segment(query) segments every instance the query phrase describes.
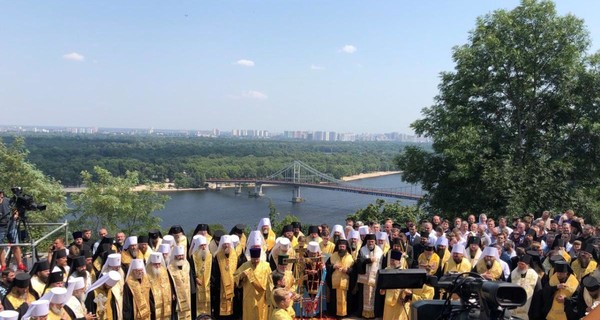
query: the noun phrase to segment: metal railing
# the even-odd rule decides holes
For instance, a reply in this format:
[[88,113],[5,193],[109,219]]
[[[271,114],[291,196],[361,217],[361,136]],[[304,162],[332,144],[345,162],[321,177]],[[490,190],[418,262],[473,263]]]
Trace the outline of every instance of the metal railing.
[[[37,247],[44,241],[50,237],[58,233],[64,228],[65,235],[64,240],[68,239],[68,221],[66,220],[62,223],[27,223],[27,228],[28,236],[32,242],[22,242],[10,244],[11,243],[4,243],[0,244],[0,250],[4,250],[9,249],[14,246],[27,247],[31,247],[31,257],[34,262],[38,260],[38,252]],[[50,231],[40,238],[35,240],[31,237],[31,233],[29,229],[33,227],[35,228],[46,227],[52,227],[56,227]],[[7,266],[10,264],[10,259],[12,256],[12,250],[6,257]],[[24,257],[26,256],[22,253]]]

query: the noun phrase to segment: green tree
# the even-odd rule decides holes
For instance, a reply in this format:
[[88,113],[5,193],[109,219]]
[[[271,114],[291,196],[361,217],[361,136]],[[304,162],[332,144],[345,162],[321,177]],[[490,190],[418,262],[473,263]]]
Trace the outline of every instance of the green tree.
[[427,199],[432,212],[465,212],[515,215],[547,209],[575,208],[592,217],[599,213],[597,201],[599,194],[594,188],[598,185],[600,169],[597,165],[600,155],[600,53],[587,55],[590,40],[582,20],[570,15],[558,16],[553,3],[549,1],[524,0],[513,10],[498,10],[477,19],[476,26],[470,33],[468,44],[453,48],[454,71],[441,73],[440,91],[433,106],[423,109],[424,118],[411,124],[416,133],[433,139],[433,152],[428,152],[416,147],[408,147],[399,155],[397,162],[406,181],[421,184],[428,193]]
[[[9,146],[0,141],[0,190],[4,190],[5,194],[5,201],[8,201],[11,196],[11,187],[22,187],[24,193],[32,196],[34,201],[40,205],[47,205],[46,211],[32,211],[26,212],[26,216],[29,222],[45,223],[46,222],[55,222],[64,217],[67,211],[66,198],[61,186],[59,182],[47,176],[34,165],[27,161],[28,151],[24,148],[24,138],[16,138]],[[39,228],[31,228],[31,236],[38,239],[43,233],[49,231]]]
[[348,218],[352,218],[356,221],[383,223],[387,218],[391,218],[392,220],[401,224],[408,220],[413,221],[417,221],[426,215],[419,206],[414,205],[404,206],[398,201],[391,203],[387,203],[382,199],[377,199],[374,203],[367,205],[367,207],[360,209],[354,214],[348,215]]
[[293,222],[298,222],[300,221],[298,217],[291,214],[286,214],[280,222],[280,215],[271,199],[269,202],[269,217],[271,224],[271,228],[275,233],[278,237],[280,235],[282,230],[284,226],[292,223]]
[[169,197],[150,190],[135,191],[134,187],[138,185],[139,180],[137,172],[127,171],[124,177],[115,177],[109,171],[99,167],[94,167],[94,174],[84,171],[80,174],[86,188],[80,193],[73,195],[73,201],[76,206],[73,212],[76,218],[77,225],[93,228],[106,227],[110,234],[122,229],[126,234],[134,234],[146,231],[153,228],[159,228],[160,218],[152,215],[153,211],[162,209]]

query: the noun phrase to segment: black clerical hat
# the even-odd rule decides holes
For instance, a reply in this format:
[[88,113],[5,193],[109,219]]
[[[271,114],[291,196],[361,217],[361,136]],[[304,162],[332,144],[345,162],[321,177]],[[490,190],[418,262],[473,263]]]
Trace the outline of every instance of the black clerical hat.
[[48,284],[50,284],[64,281],[64,273],[61,271],[57,271],[55,272],[51,272],[49,275],[48,280]]
[[38,272],[42,271],[49,270],[50,266],[49,262],[47,259],[43,259],[34,263],[33,267],[32,268],[29,273],[33,276],[34,275]]
[[148,232],[149,239],[159,239],[157,238],[162,237],[162,235],[160,231],[156,229],[153,229]]
[[71,263],[71,269],[75,269],[86,265],[86,261],[85,257],[81,256],[78,256],[73,259]]
[[569,272],[569,268],[568,264],[564,261],[558,261],[554,263],[554,272]]
[[519,262],[522,262],[528,265],[531,265],[532,257],[530,255],[526,254],[525,254],[520,257],[519,258]]
[[391,259],[396,260],[401,260],[402,256],[402,252],[398,250],[391,250]]
[[293,227],[290,223],[289,225],[285,225],[282,229],[282,232],[281,233],[283,234],[287,232],[293,232]]
[[20,288],[25,288],[29,287],[30,283],[31,276],[27,273],[21,272],[23,273],[17,273],[13,281],[13,286]]
[[251,258],[260,258],[261,254],[261,248],[250,248],[250,254]]
[[138,236],[138,240],[137,238],[138,244],[146,243],[147,245],[149,242],[149,237],[147,236],[141,235],[143,236]]
[[286,265],[288,264],[287,260],[289,257],[289,255],[279,255],[278,258],[278,264],[281,265]]
[[365,236],[364,241],[366,244],[366,241],[371,240],[376,240],[376,238],[375,234],[368,234],[366,235]]
[[237,224],[231,229],[230,234],[240,234],[244,233],[245,228],[246,230],[246,225],[244,224]]
[[181,225],[173,225],[169,230],[168,234],[173,235],[173,234],[184,233],[183,229]]
[[476,244],[480,246],[481,246],[481,239],[479,237],[475,236],[469,236],[467,242],[467,246],[471,244]]
[[220,239],[223,235],[225,235],[223,231],[221,230],[216,230],[213,235],[213,241],[214,239],[216,243],[219,243]]
[[600,282],[594,277],[590,275],[588,275],[582,279],[582,283],[585,288],[589,291],[595,291],[599,289],[600,289]]

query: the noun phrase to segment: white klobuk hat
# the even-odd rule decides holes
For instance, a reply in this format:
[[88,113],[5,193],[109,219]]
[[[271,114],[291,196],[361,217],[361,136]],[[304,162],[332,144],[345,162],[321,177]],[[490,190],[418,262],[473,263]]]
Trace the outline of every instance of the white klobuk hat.
[[127,272],[126,279],[128,279],[130,274],[134,270],[142,269],[144,273],[146,272],[145,267],[144,261],[141,259],[132,259]]
[[271,227],[271,222],[269,218],[262,218],[259,222],[257,230],[262,230],[262,227],[266,225],[267,227],[268,225],[270,229]]
[[369,227],[367,226],[360,226],[358,230],[360,235],[364,235],[369,234]]
[[112,287],[120,281],[122,277],[121,276],[119,272],[115,271],[108,271],[110,272],[106,273],[95,282],[87,289],[86,294],[100,287],[105,284],[109,286],[110,287]]
[[308,243],[307,249],[309,252],[316,253],[320,253],[321,251],[319,244],[315,241],[312,241]]
[[123,248],[125,250],[126,250],[132,245],[137,245],[138,243],[138,237],[136,236],[131,236],[127,238],[126,239],[124,243]]
[[[48,315],[49,311],[49,301],[47,300],[37,300],[32,302],[31,303],[26,312],[21,319],[28,319],[31,317],[43,317]],[[10,309],[11,312],[15,312],[18,317],[18,312],[11,310]],[[0,315],[0,319],[13,319],[11,318],[2,318]],[[6,312],[8,311],[4,311],[2,312]],[[1,311],[0,314],[1,316]],[[16,319],[18,318],[13,318]]]
[[0,320],[18,320],[19,312],[12,310],[5,310],[0,312]]
[[457,243],[452,248],[452,253],[456,253],[463,254],[465,253],[465,248],[463,244]]

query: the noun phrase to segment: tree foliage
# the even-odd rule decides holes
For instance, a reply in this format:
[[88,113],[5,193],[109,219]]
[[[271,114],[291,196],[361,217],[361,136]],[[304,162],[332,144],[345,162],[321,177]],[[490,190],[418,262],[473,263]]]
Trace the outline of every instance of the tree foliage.
[[470,33],[468,44],[453,48],[454,72],[442,72],[439,93],[433,105],[422,110],[424,118],[413,122],[416,133],[433,138],[433,151],[429,152],[416,147],[406,147],[396,160],[406,181],[421,184],[428,193],[429,209],[434,212],[460,213],[465,212],[515,215],[547,209],[575,208],[592,218],[599,213],[598,193],[600,146],[600,54],[587,54],[590,40],[583,21],[571,15],[558,16],[553,3],[548,1],[525,0],[513,10],[499,10],[477,19],[476,26]]
[[29,152],[29,160],[45,173],[60,180],[64,186],[77,186],[82,184],[81,171],[92,171],[95,166],[103,167],[116,176],[124,176],[127,171],[138,171],[139,179],[144,183],[148,181],[161,183],[167,180],[182,188],[202,187],[206,178],[259,178],[268,176],[286,166],[294,160],[300,160],[323,172],[330,174],[337,178],[367,172],[396,170],[393,159],[405,144],[398,142],[346,142],[271,140],[248,140],[217,138],[202,138],[138,136],[74,135],[31,134],[25,136]]
[[425,216],[425,212],[418,206],[415,205],[403,206],[399,200],[393,203],[387,203],[382,199],[378,199],[373,203],[368,205],[366,208],[360,209],[355,213],[347,217],[352,218],[356,221],[363,221],[363,223],[372,222],[383,223],[386,219],[390,218],[394,221],[402,224],[407,221],[418,221]]
[[125,177],[115,177],[108,170],[95,166],[93,174],[84,170],[81,174],[86,187],[82,192],[73,195],[73,202],[76,206],[73,212],[76,218],[77,225],[93,228],[106,227],[111,235],[118,230],[122,230],[127,234],[135,234],[141,230],[147,230],[159,227],[160,218],[151,214],[155,211],[162,209],[169,197],[149,190],[133,191],[139,182],[138,172],[126,172]]
[[297,216],[290,214],[285,215],[280,222],[280,214],[277,210],[273,202],[271,200],[269,203],[269,217],[271,224],[271,228],[277,236],[280,236],[284,226],[292,223],[293,222],[298,222],[301,220]]
[[28,152],[25,148],[23,138],[16,138],[9,146],[0,141],[0,190],[4,190],[5,194],[6,200],[11,197],[11,193],[10,189],[17,186],[23,188],[23,193],[31,195],[36,203],[47,205],[47,210],[43,211],[31,211],[26,213],[26,217],[32,222],[55,222],[64,217],[67,211],[65,195],[59,182],[47,176],[34,165],[27,160]]

